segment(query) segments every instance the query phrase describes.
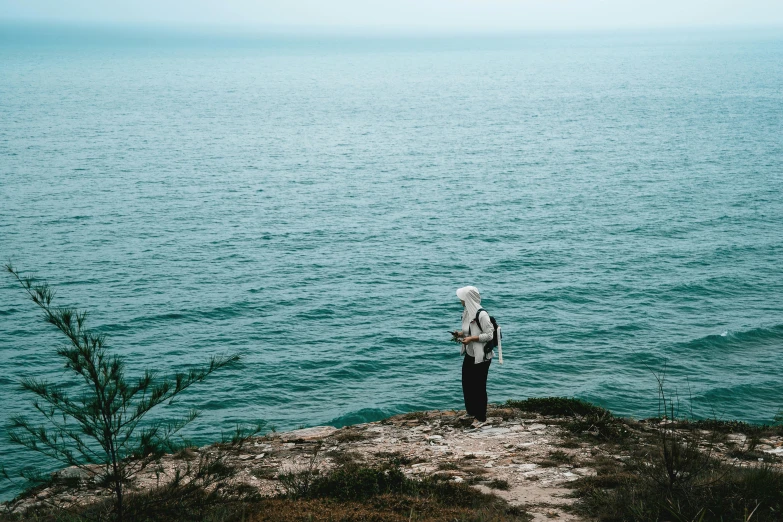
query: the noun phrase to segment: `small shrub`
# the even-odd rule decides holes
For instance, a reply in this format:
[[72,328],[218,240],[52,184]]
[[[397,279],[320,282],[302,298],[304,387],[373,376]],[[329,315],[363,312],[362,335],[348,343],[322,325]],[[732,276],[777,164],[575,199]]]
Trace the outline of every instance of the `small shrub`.
[[618,442],[630,436],[630,432],[622,421],[616,418],[609,411],[605,410],[600,413],[593,413],[583,416],[576,416],[571,420],[565,423],[564,427],[569,431],[575,435],[590,434],[600,439]]
[[663,391],[663,378],[657,376],[659,387],[659,413],[665,413],[670,422],[657,428],[648,438],[655,445],[633,448],[627,460],[619,462],[604,458],[596,459],[597,476],[582,478],[571,484],[577,489],[576,511],[591,518],[606,521],[648,521],[665,520],[686,521],[737,520],[759,522],[781,521],[783,510],[783,472],[766,466],[737,466],[725,463],[711,455],[715,437],[703,448],[701,434],[693,433],[694,429],[712,429],[714,433],[740,431],[749,435],[749,447],[763,432],[743,423],[716,421],[690,421],[678,419],[676,401],[671,401]]
[[375,453],[375,456],[382,460],[386,461],[390,466],[405,466],[424,461],[419,457],[412,458],[396,451],[394,452],[381,452]]
[[766,459],[770,459],[771,455],[758,451],[737,449],[733,449],[727,453],[729,457],[745,461],[757,461]]
[[[509,513],[515,519],[527,517],[522,511],[509,509],[505,502],[491,495],[487,495],[470,488],[471,479],[459,484],[450,481],[449,477],[436,475],[417,480],[407,478],[398,467],[388,464],[379,466],[370,466],[348,465],[336,468],[325,474],[313,478],[308,489],[294,497],[302,499],[329,499],[336,502],[353,502],[357,501],[370,502],[374,499],[394,497],[400,499],[409,498],[426,499],[442,506],[480,510],[488,510],[504,516],[489,518],[495,520],[504,520]],[[503,481],[493,483],[498,488],[503,488]],[[468,520],[477,519],[472,517]]]
[[494,479],[485,483],[486,486],[490,488],[495,489],[506,491],[510,490],[510,485],[507,480],[499,479]]
[[336,502],[330,499],[310,499],[296,500],[281,498],[267,499],[247,510],[244,516],[227,519],[213,519],[235,522],[320,522],[330,521],[353,522],[453,522],[457,521],[470,522],[483,522],[526,521],[530,519],[521,509],[502,504],[494,504],[476,509],[444,504],[432,498],[394,495],[381,495],[359,502]]
[[639,473],[642,469],[649,468],[651,463],[647,460],[634,458],[625,470],[619,465],[614,473],[580,479],[574,483],[579,499],[575,506],[577,512],[601,520],[612,521],[631,520],[635,521],[658,520],[699,520],[703,515],[703,520],[747,520],[748,514],[755,511],[752,521],[757,522],[780,521],[783,510],[783,473],[768,467],[738,467],[725,465],[717,462],[694,473],[689,479],[678,481],[673,488],[645,473]]
[[695,429],[706,430],[721,433],[741,433],[750,435],[761,432],[769,428],[769,426],[758,425],[754,425],[739,421],[729,421],[713,419],[703,419],[705,420],[680,421],[675,424],[676,428],[693,430]]
[[538,413],[544,415],[566,417],[572,417],[592,415],[601,416],[610,412],[605,409],[583,400],[574,398],[558,397],[546,397],[544,398],[531,398],[520,401],[514,400],[510,400],[506,403],[509,407],[524,411]]
[[309,492],[303,496],[314,498],[329,498],[342,501],[367,499],[378,495],[407,493],[409,488],[408,480],[400,470],[395,467],[380,468],[352,466],[343,466],[336,469],[327,475],[315,479]]
[[286,472],[278,475],[278,479],[286,491],[287,496],[295,498],[307,497],[311,492],[313,485],[320,475],[320,471],[318,467],[321,445],[319,442],[315,447],[307,467],[303,470],[295,472]]
[[574,398],[554,397],[532,398],[521,401],[508,400],[507,406],[523,411],[539,413],[543,415],[564,417],[570,419],[563,425],[567,430],[577,435],[588,433],[592,434],[602,439],[612,441],[618,441],[627,437],[630,432],[626,426],[609,411],[586,401]]
[[551,460],[560,464],[570,464],[574,462],[574,457],[567,453],[560,450],[557,450],[550,452],[548,458]]
[[441,470],[445,471],[452,470],[458,470],[461,468],[460,467],[457,463],[453,462],[440,462],[438,465],[438,469]]
[[362,455],[356,452],[348,451],[333,450],[326,453],[327,457],[331,458],[332,462],[337,465],[343,465],[350,464],[362,461],[363,459]]

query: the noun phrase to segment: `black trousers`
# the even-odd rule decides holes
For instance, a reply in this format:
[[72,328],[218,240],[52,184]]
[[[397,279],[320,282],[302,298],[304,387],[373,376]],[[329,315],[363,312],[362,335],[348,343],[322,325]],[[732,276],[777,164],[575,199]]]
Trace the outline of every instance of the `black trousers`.
[[467,414],[472,416],[482,422],[486,421],[486,416],[488,399],[486,388],[488,372],[491,362],[491,360],[486,361],[479,364],[475,364],[474,357],[466,355],[463,361],[462,370],[462,383],[463,395]]

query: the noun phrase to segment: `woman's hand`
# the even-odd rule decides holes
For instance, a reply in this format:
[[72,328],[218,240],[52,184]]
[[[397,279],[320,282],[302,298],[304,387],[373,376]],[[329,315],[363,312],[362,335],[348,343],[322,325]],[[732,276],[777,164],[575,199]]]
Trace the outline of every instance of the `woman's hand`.
[[477,341],[478,341],[478,336],[470,336],[462,339],[461,341],[463,345],[466,345],[472,342]]

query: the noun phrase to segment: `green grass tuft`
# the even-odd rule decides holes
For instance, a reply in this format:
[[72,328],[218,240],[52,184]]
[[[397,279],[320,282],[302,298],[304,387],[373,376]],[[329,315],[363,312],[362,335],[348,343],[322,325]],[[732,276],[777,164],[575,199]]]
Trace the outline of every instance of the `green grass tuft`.
[[783,520],[783,473],[768,466],[736,466],[721,462],[686,443],[673,452],[673,444],[681,444],[678,440],[666,442],[669,457],[664,457],[663,447],[641,449],[623,462],[605,458],[596,463],[597,475],[580,479],[572,483],[579,499],[574,507],[578,513],[592,519],[609,522],[670,520],[677,521],[747,520],[748,514],[753,513],[752,522],[770,522]]
[[528,412],[536,413],[553,416],[568,417],[611,414],[605,409],[588,402],[581,399],[562,397],[546,397],[542,398],[531,398],[519,401],[517,400],[507,400],[506,406]]

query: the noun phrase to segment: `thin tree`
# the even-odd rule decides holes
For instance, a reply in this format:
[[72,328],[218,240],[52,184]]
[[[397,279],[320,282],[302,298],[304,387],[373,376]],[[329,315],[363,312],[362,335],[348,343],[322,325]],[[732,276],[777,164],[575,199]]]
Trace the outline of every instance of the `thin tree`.
[[145,421],[145,417],[151,410],[170,401],[194,384],[202,381],[216,371],[238,361],[238,355],[211,358],[207,365],[157,379],[155,372],[147,370],[137,379],[126,378],[124,360],[107,349],[105,336],[91,331],[86,326],[87,313],[71,308],[53,306],[54,293],[47,283],[22,276],[9,263],[4,267],[18,282],[34,303],[43,310],[45,319],[66,337],[67,343],[55,351],[76,378],[78,393],[67,392],[63,386],[32,378],[22,379],[21,388],[37,396],[33,406],[44,417],[45,423],[34,423],[22,416],[12,417],[9,429],[10,441],[82,470],[113,493],[115,519],[124,520],[124,488],[140,470],[177,448],[173,436],[198,416],[198,411],[192,410],[183,418],[172,421]]

